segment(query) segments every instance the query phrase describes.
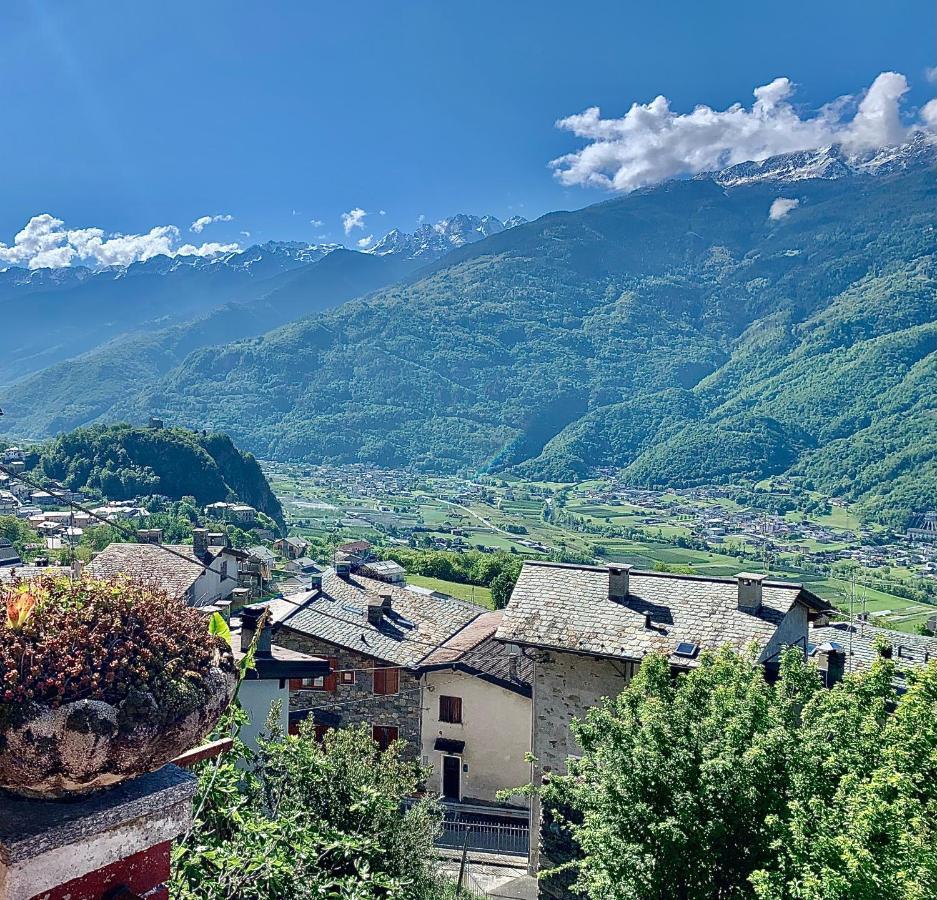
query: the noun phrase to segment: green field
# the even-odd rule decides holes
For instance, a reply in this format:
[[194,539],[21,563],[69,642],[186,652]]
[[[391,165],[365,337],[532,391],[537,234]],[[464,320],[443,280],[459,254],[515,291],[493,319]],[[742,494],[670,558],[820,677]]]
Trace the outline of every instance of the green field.
[[487,587],[463,584],[425,576],[407,574],[408,583],[445,593],[490,609],[494,609],[491,592]]

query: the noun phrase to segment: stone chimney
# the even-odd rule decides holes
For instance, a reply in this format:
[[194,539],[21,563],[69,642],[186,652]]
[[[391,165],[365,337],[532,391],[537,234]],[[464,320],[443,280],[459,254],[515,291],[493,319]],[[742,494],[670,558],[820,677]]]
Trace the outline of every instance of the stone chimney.
[[633,566],[627,565],[611,565],[608,567],[609,577],[609,584],[608,595],[610,600],[621,603],[626,601],[629,595],[629,586],[630,572]]
[[827,642],[816,649],[819,660],[819,668],[825,684],[829,688],[842,681],[845,673],[846,652],[842,648]]
[[137,534],[138,539],[141,543],[156,544],[162,544],[163,533],[161,529],[138,529]]
[[202,560],[207,555],[208,547],[208,530],[204,528],[193,529],[193,551],[195,556]]
[[389,615],[392,611],[392,594],[386,593],[381,595],[381,603],[382,613],[385,615]]
[[367,619],[370,625],[378,626],[383,619],[384,613],[384,607],[383,598],[369,598],[367,604]]
[[[241,612],[241,651],[247,653],[257,631],[258,624],[267,609],[262,606],[247,606]],[[255,651],[256,655],[269,657],[272,652],[272,629],[269,616],[268,615],[258,638]]]
[[211,547],[227,547],[229,542],[227,534],[223,532],[212,532],[208,534],[208,545]]
[[347,580],[350,576],[351,570],[351,565],[347,562],[337,562],[335,565],[336,574],[340,577]]
[[766,576],[761,574],[743,573],[737,574],[738,592],[737,606],[739,610],[754,614],[758,613],[762,607],[763,585]]

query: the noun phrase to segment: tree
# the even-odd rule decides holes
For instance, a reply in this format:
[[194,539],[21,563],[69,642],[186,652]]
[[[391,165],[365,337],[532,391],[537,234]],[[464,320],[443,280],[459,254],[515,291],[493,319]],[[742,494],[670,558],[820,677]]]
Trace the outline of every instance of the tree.
[[195,826],[174,849],[172,896],[184,900],[311,900],[318,897],[339,900],[431,900],[451,895],[429,867],[441,814],[434,802],[420,801],[405,810],[403,800],[415,792],[426,774],[418,764],[404,758],[400,741],[381,754],[365,726],[329,731],[322,745],[315,740],[311,718],[301,726],[299,736],[286,736],[274,730],[254,757],[240,744],[239,752],[205,764],[199,774]]
[[664,657],[647,657],[634,680],[618,698],[605,702],[573,727],[585,753],[566,777],[554,778],[544,790],[544,807],[576,844],[578,886],[593,900],[701,900],[718,897],[751,900],[918,900],[937,895],[937,688],[937,666],[910,678],[912,687],[899,699],[893,688],[894,665],[886,659],[828,691],[797,649],[786,651],[777,683],[768,684],[759,665],[728,650],[703,656],[699,668],[674,679]]

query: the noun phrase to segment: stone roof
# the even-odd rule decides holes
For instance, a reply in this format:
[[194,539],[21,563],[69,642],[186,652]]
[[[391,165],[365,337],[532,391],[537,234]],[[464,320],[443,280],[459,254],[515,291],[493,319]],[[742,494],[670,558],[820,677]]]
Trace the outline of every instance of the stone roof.
[[898,671],[899,680],[903,680],[902,671],[922,667],[937,660],[937,637],[917,635],[857,622],[851,625],[847,622],[838,622],[810,628],[809,637],[811,651],[828,643],[837,644],[846,654],[846,672],[853,672],[870,668],[879,655],[874,646],[879,638],[886,640],[892,645],[892,659]]
[[[762,647],[768,644],[783,619],[797,601],[816,611],[829,611],[831,606],[798,584],[765,580],[762,587],[763,599],[757,614],[738,609],[738,579],[694,576],[630,570],[628,598],[622,601],[609,598],[609,570],[605,567],[526,561],[496,636],[502,641],[639,661],[648,653],[668,654],[675,665],[690,666],[698,664],[698,654],[691,657],[673,655],[679,643],[695,644],[700,651],[729,645],[743,650],[753,642]],[[646,626],[646,615],[650,615],[651,627]]]
[[[121,575],[156,585],[173,597],[182,598],[203,573],[205,566],[210,564],[229,548],[218,546],[209,546],[203,561],[196,557],[191,545],[167,545],[124,543],[112,543],[97,555],[88,566],[88,572],[97,577],[111,578]],[[167,552],[165,547],[187,558]]]
[[[321,589],[295,594],[270,602],[276,629],[285,628],[365,654],[379,660],[415,669],[428,654],[479,617],[483,611],[478,607],[454,598],[420,595],[403,588],[356,574],[341,578],[331,567],[323,572]],[[376,626],[369,623],[367,615],[368,602],[379,602],[382,595],[390,595],[392,608]]]
[[504,616],[503,610],[484,613],[424,659],[423,666],[427,668],[444,668],[449,666],[492,679],[522,693],[530,694],[533,672],[533,664],[529,658],[515,652],[505,643],[494,638]]

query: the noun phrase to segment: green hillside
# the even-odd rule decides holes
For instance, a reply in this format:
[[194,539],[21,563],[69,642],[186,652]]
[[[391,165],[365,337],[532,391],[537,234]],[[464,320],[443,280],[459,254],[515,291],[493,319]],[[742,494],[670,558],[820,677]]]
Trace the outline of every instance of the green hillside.
[[[672,182],[574,212],[556,213],[455,252],[417,279],[245,341],[195,351],[153,387],[116,408],[137,419],[153,413],[222,430],[262,456],[289,460],[356,461],[440,471],[516,468],[529,478],[578,478],[598,466],[621,466],[634,484],[672,485],[752,478],[789,470],[824,491],[848,495],[870,514],[897,524],[937,502],[934,440],[935,280],[934,230],[937,225],[937,182],[930,157],[882,174],[726,187],[710,177]],[[800,206],[776,222],[767,211],[778,196],[797,197]]]
[[130,499],[141,495],[162,494],[174,499],[192,495],[201,504],[236,499],[251,505],[283,524],[283,512],[255,458],[238,450],[227,435],[198,433],[179,428],[145,428],[121,424],[82,428],[61,436],[42,447],[38,461],[43,472],[74,490],[93,488],[114,500]]
[[304,315],[325,310],[397,280],[418,264],[412,261],[338,250],[313,263],[263,281],[256,297],[226,304],[191,320],[169,326],[131,333],[86,353],[51,366],[20,380],[3,391],[4,429],[11,434],[33,439],[48,437],[94,422],[114,418],[112,411],[131,391],[138,392],[184,361],[187,355],[196,349],[259,334]]

